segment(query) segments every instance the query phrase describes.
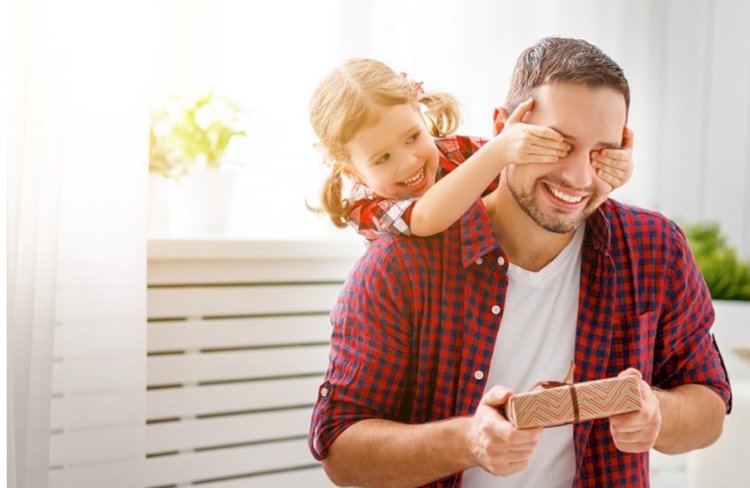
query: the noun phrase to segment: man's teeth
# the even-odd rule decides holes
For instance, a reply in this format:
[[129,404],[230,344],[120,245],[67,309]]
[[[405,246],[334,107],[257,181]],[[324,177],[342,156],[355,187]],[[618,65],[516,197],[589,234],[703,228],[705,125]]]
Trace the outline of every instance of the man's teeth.
[[562,192],[550,186],[548,186],[549,189],[554,196],[566,202],[571,203],[579,203],[584,198],[581,196],[575,197]]
[[413,186],[421,181],[424,176],[425,171],[424,166],[416,175],[400,182],[400,183],[405,185],[408,186]]

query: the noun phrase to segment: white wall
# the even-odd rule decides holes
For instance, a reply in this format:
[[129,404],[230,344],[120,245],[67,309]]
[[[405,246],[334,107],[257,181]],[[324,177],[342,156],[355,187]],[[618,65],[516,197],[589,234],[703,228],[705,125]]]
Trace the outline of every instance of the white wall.
[[663,38],[660,44],[661,68],[658,81],[659,101],[653,116],[660,120],[655,135],[661,142],[653,153],[654,183],[652,206],[671,216],[694,220],[698,219],[717,220],[746,258],[750,258],[750,1],[702,0],[687,2],[672,0],[661,4]]
[[653,208],[682,220],[717,219],[744,256],[750,258],[750,34],[750,0],[532,0],[444,0],[282,1],[262,5],[250,2],[192,0],[167,3],[175,13],[164,31],[162,78],[155,95],[172,90],[189,91],[211,86],[240,100],[246,108],[249,138],[233,148],[232,157],[246,161],[231,232],[237,236],[285,238],[352,237],[349,231],[334,231],[325,219],[311,215],[304,207],[303,200],[315,197],[324,171],[312,146],[314,138],[307,119],[307,103],[314,88],[326,72],[345,59],[355,56],[376,57],[424,82],[426,87],[454,92],[464,106],[463,134],[490,135],[492,107],[502,103],[517,54],[543,36],[556,35],[584,38],[601,47],[626,70],[632,89],[630,124],[636,135],[634,176],[629,184],[615,192],[615,198]]

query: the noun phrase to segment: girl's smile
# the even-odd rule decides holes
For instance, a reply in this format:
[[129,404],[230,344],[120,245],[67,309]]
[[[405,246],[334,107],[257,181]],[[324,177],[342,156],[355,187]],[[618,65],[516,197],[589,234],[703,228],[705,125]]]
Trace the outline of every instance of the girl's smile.
[[386,198],[405,199],[418,197],[424,194],[435,182],[438,166],[439,155],[437,147],[427,130],[419,110],[410,104],[375,107],[373,120],[370,124],[357,132],[347,145],[351,158],[350,170],[356,178],[379,195]]

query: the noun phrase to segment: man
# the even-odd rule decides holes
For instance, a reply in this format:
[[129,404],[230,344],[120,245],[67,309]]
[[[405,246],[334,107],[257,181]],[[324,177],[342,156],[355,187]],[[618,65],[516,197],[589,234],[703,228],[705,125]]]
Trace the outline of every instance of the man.
[[[354,268],[332,314],[333,332],[329,367],[316,404],[310,432],[310,448],[335,484],[366,486],[592,486],[648,486],[648,450],[677,453],[709,445],[719,437],[731,394],[719,352],[709,332],[714,316],[708,293],[680,229],[660,214],[606,200],[610,189],[596,174],[591,153],[623,145],[630,92],[621,68],[597,48],[581,40],[546,38],[522,53],[514,72],[505,110],[495,111],[496,132],[501,130],[506,114],[530,96],[536,103],[524,121],[556,129],[573,147],[567,156],[553,165],[512,165],[502,173],[497,189],[476,203],[459,222],[440,235],[425,239],[385,236],[376,241]],[[630,373],[641,376],[642,410],[605,419],[548,429],[515,430],[499,411],[512,392],[524,391],[539,380],[560,379],[574,360],[576,383]]]

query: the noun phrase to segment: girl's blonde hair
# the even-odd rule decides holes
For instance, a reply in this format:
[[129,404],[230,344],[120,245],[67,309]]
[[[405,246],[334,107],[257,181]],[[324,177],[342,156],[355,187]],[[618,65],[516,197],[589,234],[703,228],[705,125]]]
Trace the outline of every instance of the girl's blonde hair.
[[343,195],[343,176],[349,174],[350,156],[345,146],[360,129],[372,120],[374,111],[377,107],[410,104],[418,110],[422,104],[430,132],[435,137],[443,137],[455,131],[460,122],[459,107],[455,97],[443,92],[422,92],[421,83],[416,83],[397,73],[385,64],[377,60],[356,58],[347,61],[328,75],[316,89],[310,102],[310,118],[312,126],[319,140],[318,148],[327,155],[325,162],[331,166],[331,173],[324,183],[321,193],[321,209],[313,209],[326,212],[337,227],[346,227],[352,204]]

